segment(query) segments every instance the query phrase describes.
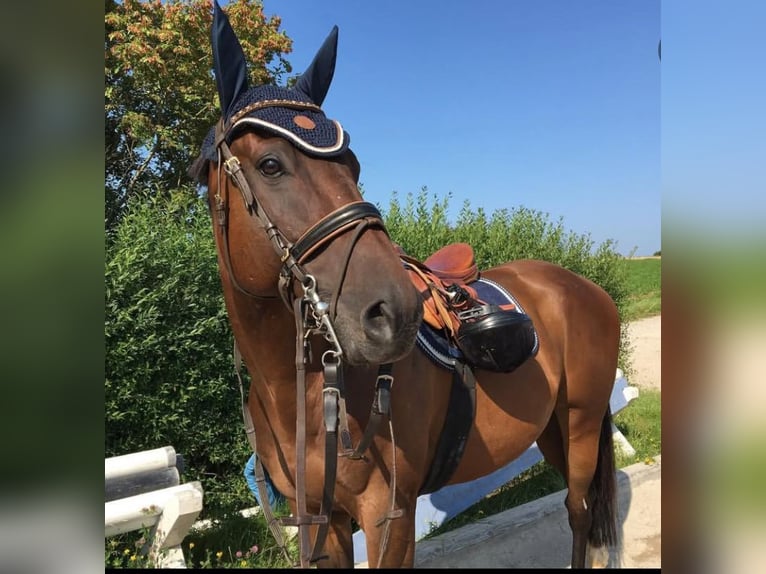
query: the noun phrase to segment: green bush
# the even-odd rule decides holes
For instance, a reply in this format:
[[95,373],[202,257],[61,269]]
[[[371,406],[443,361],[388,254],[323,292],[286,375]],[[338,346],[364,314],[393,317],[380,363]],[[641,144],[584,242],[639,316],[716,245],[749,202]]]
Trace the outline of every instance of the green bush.
[[186,458],[185,480],[202,480],[205,496],[205,513],[244,506],[253,502],[241,473],[250,449],[244,436],[238,392],[233,386],[232,340],[222,295],[210,218],[205,203],[189,190],[179,190],[166,200],[145,195],[132,201],[123,220],[107,239],[105,275],[106,291],[105,343],[105,400],[106,404],[105,453],[107,457],[171,445]]

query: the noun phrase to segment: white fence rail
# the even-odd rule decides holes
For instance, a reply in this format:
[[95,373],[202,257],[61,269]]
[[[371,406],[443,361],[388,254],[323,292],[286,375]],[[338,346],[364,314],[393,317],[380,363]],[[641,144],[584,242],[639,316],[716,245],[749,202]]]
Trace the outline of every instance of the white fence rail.
[[203,491],[200,481],[180,484],[178,466],[181,461],[172,446],[155,449],[105,459],[105,537],[146,528],[151,528],[149,539],[142,551],[148,553],[156,568],[186,568],[181,545],[202,509]]

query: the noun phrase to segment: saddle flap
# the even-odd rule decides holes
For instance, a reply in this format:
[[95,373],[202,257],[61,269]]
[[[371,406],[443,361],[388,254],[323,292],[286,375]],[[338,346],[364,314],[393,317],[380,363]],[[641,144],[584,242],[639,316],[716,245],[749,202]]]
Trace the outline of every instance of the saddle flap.
[[407,269],[411,281],[423,298],[424,321],[436,329],[448,328],[451,332],[456,333],[459,323],[456,317],[445,316],[443,310],[444,305],[440,299],[438,292],[443,286],[440,279],[427,270],[413,266],[408,266]]
[[482,313],[466,320],[458,327],[457,344],[470,364],[495,372],[512,372],[534,354],[537,341],[535,330],[531,318],[527,315],[515,309],[511,311],[497,305],[487,305]]

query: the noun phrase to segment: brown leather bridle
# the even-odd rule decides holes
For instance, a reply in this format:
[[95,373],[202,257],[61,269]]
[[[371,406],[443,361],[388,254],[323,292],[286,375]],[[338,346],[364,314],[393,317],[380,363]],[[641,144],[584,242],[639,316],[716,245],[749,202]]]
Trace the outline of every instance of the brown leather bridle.
[[[349,203],[323,217],[292,244],[273,222],[260,203],[247,180],[238,158],[232,154],[226,140],[235,123],[225,127],[222,119],[216,126],[215,144],[219,154],[218,169],[218,191],[215,198],[218,217],[224,232],[224,259],[232,282],[239,291],[257,299],[272,298],[274,296],[256,294],[241,286],[232,272],[228,244],[226,208],[226,201],[221,195],[221,166],[241,193],[248,213],[254,215],[266,233],[282,264],[279,281],[280,293],[285,304],[291,309],[293,297],[291,293],[292,282],[296,278],[303,286],[311,283],[310,276],[302,266],[302,262],[318,249],[338,236],[354,228],[357,239],[367,227],[376,227],[387,233],[386,229],[379,211],[373,204],[363,201]],[[354,241],[347,256],[350,257]]]
[[[347,420],[343,390],[342,361],[343,352],[333,325],[338,298],[355,245],[365,229],[377,228],[387,232],[379,211],[373,204],[363,201],[349,203],[326,215],[308,229],[292,244],[274,223],[256,197],[237,157],[233,155],[226,141],[236,123],[226,124],[223,119],[216,125],[215,140],[218,156],[218,186],[215,198],[215,209],[222,236],[222,257],[232,283],[239,292],[256,299],[275,299],[276,295],[265,295],[252,292],[238,282],[232,269],[228,239],[227,196],[221,194],[222,169],[241,192],[248,213],[254,216],[266,233],[282,264],[279,275],[278,290],[283,302],[294,314],[296,325],[297,416],[296,421],[296,516],[279,518],[282,524],[299,526],[300,566],[305,568],[320,558],[329,527],[329,518],[332,508],[337,466],[338,431],[343,449],[340,455],[354,459],[362,459],[383,419],[389,414],[392,377],[390,364],[380,366],[369,422],[357,447],[353,448]],[[320,334],[332,347],[321,355],[324,372],[323,401],[325,429],[325,479],[320,510],[318,516],[307,513],[305,476],[306,450],[306,390],[305,371],[310,351],[310,336]],[[330,302],[323,301],[318,292],[316,279],[302,267],[306,259],[339,236],[350,231],[353,235],[344,258],[339,279]],[[289,556],[265,491],[262,465],[256,456],[256,479],[266,519],[272,534],[289,560]],[[255,433],[240,372],[241,357],[235,341],[235,369],[239,381],[246,432],[252,448],[257,455]],[[391,486],[391,510],[381,519],[386,522],[401,515],[394,505],[395,471]],[[313,547],[310,551],[309,525],[319,525]],[[387,539],[388,527],[381,543],[381,558]],[[295,281],[303,291],[302,296],[295,296]],[[286,105],[294,102],[270,101],[269,105]]]

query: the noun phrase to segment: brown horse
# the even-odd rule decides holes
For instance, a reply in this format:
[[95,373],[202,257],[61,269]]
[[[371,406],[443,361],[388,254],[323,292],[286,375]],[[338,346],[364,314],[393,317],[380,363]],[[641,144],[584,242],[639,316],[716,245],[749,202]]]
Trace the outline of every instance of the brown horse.
[[[434,364],[413,344],[423,316],[423,299],[415,289],[375,207],[362,201],[358,188],[359,166],[340,124],[325,117],[320,107],[332,79],[338,35],[335,28],[293,89],[270,86],[247,87],[245,58],[222,10],[215,4],[213,50],[223,120],[209,135],[191,171],[208,189],[223,290],[232,330],[252,380],[247,404],[256,431],[258,454],[278,490],[290,500],[295,523],[301,524],[301,546],[308,542],[308,533],[323,530],[321,515],[328,515],[325,543],[312,553],[301,548],[301,566],[313,561],[320,567],[353,567],[352,518],[365,532],[369,564],[381,567],[412,567],[415,553],[415,504],[433,461],[447,413],[452,374]],[[572,566],[585,567],[587,548],[615,544],[614,471],[609,400],[615,378],[620,330],[617,309],[608,294],[593,282],[548,262],[526,260],[506,263],[481,273],[514,294],[535,324],[540,350],[510,374],[475,368],[475,415],[461,459],[446,484],[468,482],[506,465],[536,441],[547,460],[564,475],[569,490],[566,502],[572,534]],[[388,424],[376,427],[363,457],[335,456],[334,442],[338,403],[353,443],[359,443],[373,416],[370,406],[377,396],[375,386],[381,364],[391,364],[390,409],[380,406]],[[343,383],[331,402],[332,424],[327,425],[328,366],[342,367]]]

